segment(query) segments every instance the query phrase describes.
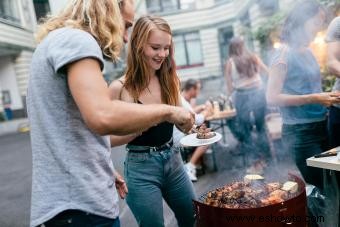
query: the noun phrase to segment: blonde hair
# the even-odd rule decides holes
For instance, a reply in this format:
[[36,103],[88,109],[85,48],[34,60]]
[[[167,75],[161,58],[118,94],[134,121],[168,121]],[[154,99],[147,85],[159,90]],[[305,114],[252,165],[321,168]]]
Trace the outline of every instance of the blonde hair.
[[113,60],[117,60],[123,44],[122,36],[123,32],[123,21],[117,0],[71,0],[65,9],[59,14],[55,16],[49,16],[44,19],[42,24],[39,27],[36,36],[37,41],[40,42],[47,36],[49,32],[62,27],[70,27],[80,29],[90,33],[97,41],[105,56]]
[[[148,88],[150,80],[149,67],[144,57],[144,48],[153,29],[158,29],[172,35],[172,33],[169,24],[162,18],[154,16],[143,16],[138,19],[135,24],[132,32],[128,48],[127,67],[124,86],[132,97],[133,97],[135,102],[137,102],[141,92]],[[161,98],[163,103],[171,105],[179,105],[179,79],[176,72],[176,65],[174,59],[174,54],[173,41],[171,40],[168,56],[162,64],[159,70],[155,71],[160,83],[161,91]]]

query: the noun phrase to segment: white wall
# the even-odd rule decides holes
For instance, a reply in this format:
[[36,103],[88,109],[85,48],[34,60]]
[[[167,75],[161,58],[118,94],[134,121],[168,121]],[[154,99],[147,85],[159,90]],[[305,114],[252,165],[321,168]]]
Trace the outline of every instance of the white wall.
[[15,72],[14,67],[12,63],[13,60],[9,57],[1,57],[0,60],[0,86],[2,90],[8,90],[10,91],[11,99],[11,103],[12,101],[11,107],[13,110],[22,109],[23,105],[21,97],[19,91]]

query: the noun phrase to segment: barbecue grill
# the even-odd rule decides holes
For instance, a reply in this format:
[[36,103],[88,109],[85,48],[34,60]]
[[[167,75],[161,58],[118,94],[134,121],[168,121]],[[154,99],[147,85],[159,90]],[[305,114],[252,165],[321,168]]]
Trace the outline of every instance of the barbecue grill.
[[303,227],[307,226],[305,218],[307,214],[307,206],[305,185],[302,179],[292,174],[289,174],[289,180],[294,181],[298,184],[298,191],[294,197],[288,199],[283,202],[273,204],[261,207],[253,208],[223,208],[205,204],[204,202],[209,192],[204,193],[199,199],[193,201],[197,226],[198,227],[250,227],[263,227],[267,226],[274,227],[283,227],[287,226],[294,227]]

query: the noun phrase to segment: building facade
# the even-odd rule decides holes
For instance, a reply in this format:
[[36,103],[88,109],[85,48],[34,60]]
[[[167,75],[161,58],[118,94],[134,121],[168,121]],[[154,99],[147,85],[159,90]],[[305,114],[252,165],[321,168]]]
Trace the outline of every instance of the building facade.
[[182,80],[190,78],[198,78],[205,79],[223,76],[224,62],[228,56],[227,51],[230,39],[234,36],[243,36],[246,40],[248,47],[258,53],[260,53],[260,45],[250,36],[261,24],[261,23],[280,10],[287,10],[293,1],[291,0],[280,1],[276,0],[141,0],[137,2],[137,9],[138,15],[149,14],[153,14],[161,16],[169,22],[173,31],[175,47],[175,56],[179,75]]
[[[265,20],[279,10],[286,10],[293,1],[289,0],[282,1],[276,0],[135,0],[136,9],[137,13],[136,18],[142,15],[149,14],[153,14],[161,16],[169,22],[174,33],[175,55],[179,77],[183,80],[190,78],[197,78],[204,79],[217,77],[221,77],[223,73],[223,66],[226,58],[229,41],[234,35],[243,36],[247,39],[248,46],[256,52],[260,52],[260,46],[245,32],[250,30],[255,31],[261,24]],[[118,64],[118,68],[107,62],[104,74],[110,79],[122,73],[124,64]],[[50,0],[51,12],[56,13],[65,6],[67,0],[54,1]]]
[[25,115],[25,100],[30,63],[32,54],[35,47],[33,32],[36,26],[36,18],[34,8],[33,1],[29,0],[1,0],[0,3],[0,112],[4,113],[7,112],[9,118],[24,117]]

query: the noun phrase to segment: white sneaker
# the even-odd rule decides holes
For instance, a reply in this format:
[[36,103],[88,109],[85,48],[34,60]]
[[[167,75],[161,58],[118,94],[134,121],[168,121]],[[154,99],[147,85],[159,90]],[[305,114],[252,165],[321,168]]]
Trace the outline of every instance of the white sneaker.
[[184,165],[186,173],[188,174],[190,180],[194,182],[196,182],[197,181],[196,170],[195,166],[191,163],[189,162]]

